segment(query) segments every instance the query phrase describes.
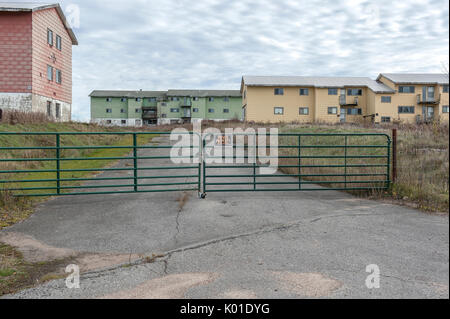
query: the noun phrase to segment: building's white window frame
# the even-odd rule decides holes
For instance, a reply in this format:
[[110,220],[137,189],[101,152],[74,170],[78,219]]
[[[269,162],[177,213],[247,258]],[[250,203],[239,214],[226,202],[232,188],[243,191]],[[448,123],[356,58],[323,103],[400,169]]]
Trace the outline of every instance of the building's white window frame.
[[382,116],[381,118],[381,122],[384,123],[390,123],[391,121],[391,117],[387,116]]
[[449,113],[449,105],[443,105],[442,108],[442,113]]
[[126,113],[126,110],[123,108],[121,108],[120,111],[120,113]]
[[106,100],[106,102],[112,102],[112,98],[111,97],[107,97]]
[[329,108],[328,106],[327,113],[327,114],[336,115],[338,114],[338,107],[334,106],[330,106]]
[[[399,85],[398,91],[399,93],[410,94],[414,94],[415,92],[415,86],[405,85],[401,85],[400,87]],[[408,89],[405,93],[405,88],[409,88]]]
[[141,113],[141,109],[139,108],[135,108],[135,113]]
[[275,106],[277,107],[274,107],[274,115],[284,115],[284,107],[279,106]]
[[62,71],[58,69],[55,69],[55,82],[59,84],[63,83],[62,82]]
[[53,81],[53,66],[49,65],[47,65],[47,80],[49,81]]
[[414,114],[415,112],[415,107],[413,106],[398,106],[398,113],[401,114]]
[[274,95],[284,95],[284,88],[274,88]]
[[194,108],[193,107],[192,112],[196,113],[199,112],[199,108]]
[[50,117],[52,116],[52,103],[51,101],[47,101],[47,116]]
[[392,103],[392,97],[390,96],[381,96],[381,103]]
[[309,115],[309,107],[299,107],[299,115]]
[[309,88],[300,88],[299,91],[299,95],[302,96],[309,96]]
[[338,95],[338,88],[328,88],[328,95]]
[[62,40],[61,35],[60,37],[57,33],[55,39],[55,44],[56,48],[60,51],[62,50]]
[[53,31],[51,29],[47,29],[47,43],[51,46],[53,46]]

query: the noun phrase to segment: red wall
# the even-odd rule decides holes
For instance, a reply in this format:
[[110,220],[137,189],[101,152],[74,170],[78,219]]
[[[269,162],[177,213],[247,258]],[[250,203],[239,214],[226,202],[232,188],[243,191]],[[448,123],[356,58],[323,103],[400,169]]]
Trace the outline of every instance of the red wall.
[[[32,62],[32,72],[33,86],[32,93],[34,93],[63,101],[63,102],[72,103],[72,43],[70,37],[63,24],[55,8],[50,8],[33,12],[32,17],[33,24],[32,31],[33,53]],[[53,81],[47,80],[47,64],[54,67]],[[55,69],[62,70],[62,84],[57,84],[55,80]],[[53,30],[53,46],[51,47],[47,42],[47,29]],[[62,37],[62,51],[56,49],[56,34]],[[53,54],[57,58],[55,63],[51,57]]]
[[0,12],[0,92],[15,93],[31,93],[32,79],[31,73],[32,65],[32,14],[25,12]]

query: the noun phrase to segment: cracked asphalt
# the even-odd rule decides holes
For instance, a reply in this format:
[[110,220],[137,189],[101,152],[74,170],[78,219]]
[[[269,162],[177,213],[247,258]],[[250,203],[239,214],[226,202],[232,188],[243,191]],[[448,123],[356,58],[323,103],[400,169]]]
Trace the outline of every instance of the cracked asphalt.
[[[359,198],[337,191],[273,192],[253,192],[209,193],[205,200],[199,199],[196,192],[122,194],[103,196],[82,196],[57,198],[44,203],[28,220],[2,231],[23,234],[52,247],[64,248],[82,252],[161,255],[150,262],[145,258],[128,265],[117,265],[81,274],[80,289],[67,289],[64,279],[52,281],[4,298],[449,298],[449,230],[448,215],[429,215],[413,209]],[[380,268],[380,288],[366,288],[366,265],[375,264]],[[162,154],[163,150],[144,150],[144,154]],[[122,172],[101,174],[118,177]],[[244,173],[234,168],[223,172]],[[162,159],[158,165],[168,165]],[[125,160],[117,165],[127,166]],[[152,176],[164,172],[151,172]],[[138,164],[149,166],[147,161]],[[182,196],[188,196],[186,201],[181,200]],[[160,137],[159,143],[167,141]]]

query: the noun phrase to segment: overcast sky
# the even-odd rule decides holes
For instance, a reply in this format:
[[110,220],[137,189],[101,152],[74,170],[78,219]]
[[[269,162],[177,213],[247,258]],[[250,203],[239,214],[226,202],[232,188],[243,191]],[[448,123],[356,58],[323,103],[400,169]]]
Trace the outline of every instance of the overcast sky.
[[[170,88],[239,89],[242,75],[322,75],[367,76],[374,78],[381,72],[441,72],[441,62],[448,61],[449,41],[449,12],[447,0],[393,0],[351,1],[273,0],[196,0],[192,1],[176,0],[77,0],[60,2],[63,9],[75,25],[74,30],[80,44],[73,51],[73,120],[89,120],[89,93],[95,89],[165,90]],[[73,4],[78,5],[80,13],[78,22],[74,9]]]

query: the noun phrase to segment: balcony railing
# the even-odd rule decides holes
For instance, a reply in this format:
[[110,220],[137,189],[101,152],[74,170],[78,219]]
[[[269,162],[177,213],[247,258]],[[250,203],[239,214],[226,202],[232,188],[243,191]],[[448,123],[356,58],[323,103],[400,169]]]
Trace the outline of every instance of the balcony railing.
[[341,106],[346,106],[344,105],[351,106],[357,106],[358,104],[358,97],[355,97],[353,101],[351,102],[347,102],[347,96],[345,95],[340,95],[339,98],[339,102]]
[[439,104],[440,102],[441,95],[439,94],[437,97],[436,95],[431,97],[429,96],[424,97],[422,94],[418,94],[417,97],[417,104]]
[[157,112],[156,108],[148,109],[143,108],[142,118],[145,119],[157,118]]
[[191,110],[187,108],[183,110],[183,114],[182,117],[185,118],[190,118],[191,116]]

